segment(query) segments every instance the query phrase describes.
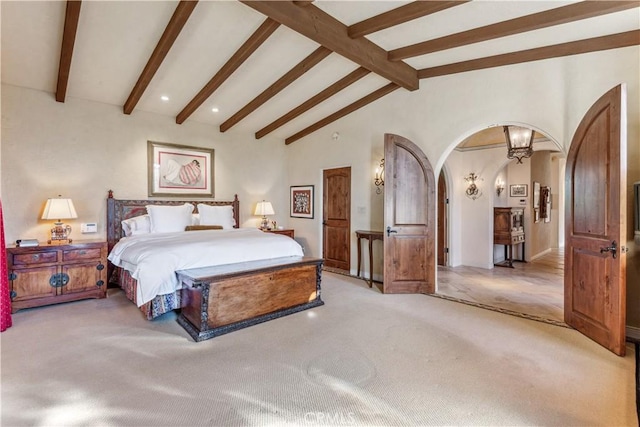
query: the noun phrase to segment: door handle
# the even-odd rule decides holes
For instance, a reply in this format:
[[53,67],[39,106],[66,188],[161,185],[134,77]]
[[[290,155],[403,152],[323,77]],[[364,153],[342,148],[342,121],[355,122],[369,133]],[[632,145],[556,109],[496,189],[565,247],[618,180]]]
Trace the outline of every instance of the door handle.
[[616,258],[617,250],[617,244],[615,240],[613,242],[612,240],[611,246],[602,248],[601,246],[600,251],[600,253],[609,252],[611,252],[614,259]]
[[390,226],[387,226],[386,233],[387,231],[387,236],[389,237],[391,233],[397,233],[397,231],[396,230],[392,230]]

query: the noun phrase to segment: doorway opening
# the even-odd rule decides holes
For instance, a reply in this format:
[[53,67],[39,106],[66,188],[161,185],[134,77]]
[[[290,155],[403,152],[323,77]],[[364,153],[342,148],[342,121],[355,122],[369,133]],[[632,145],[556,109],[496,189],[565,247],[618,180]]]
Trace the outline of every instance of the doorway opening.
[[[448,156],[439,176],[444,183],[438,186],[438,193],[443,187],[447,197],[438,196],[438,214],[446,217],[437,221],[450,225],[443,230],[446,235],[438,237],[438,254],[446,254],[446,263],[438,262],[438,270],[436,294],[443,297],[482,307],[564,325],[564,178],[565,156],[556,143],[539,132],[535,139],[533,156],[519,161],[507,159],[505,140],[501,125],[475,133],[461,142]],[[508,245],[496,244],[494,238],[494,208],[522,210],[524,214],[523,229],[524,239],[521,244]],[[476,182],[478,193],[471,197],[467,191],[469,184],[464,178],[472,173],[477,176]],[[548,193],[542,217],[538,186]],[[512,250],[513,263],[504,262]],[[446,249],[439,247],[446,241]],[[512,265],[505,268],[501,264]]]

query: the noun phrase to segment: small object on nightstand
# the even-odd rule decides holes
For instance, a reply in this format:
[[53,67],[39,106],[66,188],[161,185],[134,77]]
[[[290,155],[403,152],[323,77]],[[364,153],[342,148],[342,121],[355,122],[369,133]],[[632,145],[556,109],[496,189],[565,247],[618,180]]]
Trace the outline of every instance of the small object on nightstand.
[[19,247],[32,247],[40,245],[37,239],[19,239],[17,240],[16,241],[16,246]]

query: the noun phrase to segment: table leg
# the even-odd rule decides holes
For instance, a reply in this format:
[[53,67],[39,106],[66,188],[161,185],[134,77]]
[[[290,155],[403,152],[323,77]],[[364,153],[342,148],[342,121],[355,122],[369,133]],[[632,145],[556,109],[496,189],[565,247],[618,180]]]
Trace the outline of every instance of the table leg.
[[357,272],[357,277],[360,277],[361,261],[361,239],[358,235],[357,238],[357,251],[358,255]]
[[369,285],[370,289],[372,287],[373,279],[372,275],[373,273],[373,257],[372,246],[373,240],[374,239],[370,238],[368,239],[369,253],[370,272],[369,279]]

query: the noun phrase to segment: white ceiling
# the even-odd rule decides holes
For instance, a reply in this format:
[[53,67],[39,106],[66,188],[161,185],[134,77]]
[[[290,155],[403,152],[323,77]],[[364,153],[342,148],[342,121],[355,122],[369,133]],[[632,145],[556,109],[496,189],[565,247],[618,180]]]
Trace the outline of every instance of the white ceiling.
[[[82,3],[66,98],[78,98],[123,106],[176,8],[179,1],[86,1]],[[265,16],[238,1],[200,1],[133,112],[146,111],[162,114],[172,120],[205,85],[264,20]],[[3,1],[1,5],[1,70],[3,83],[55,93],[66,4],[62,1]],[[219,126],[320,45],[284,26],[280,27],[189,119]],[[418,69],[510,52],[640,29],[640,9],[636,7],[620,12],[406,59],[407,64]],[[564,1],[487,1],[477,0],[368,35],[368,39],[387,51],[446,35],[570,4]],[[233,131],[254,133],[357,68],[357,64],[333,53],[234,127]],[[284,139],[387,84],[387,80],[372,73],[318,106],[273,132],[274,136]],[[316,0],[314,5],[348,25],[396,8],[409,2],[391,1],[334,1]],[[168,102],[161,101],[162,94],[171,97]],[[215,105],[220,111],[215,114],[211,110]]]

